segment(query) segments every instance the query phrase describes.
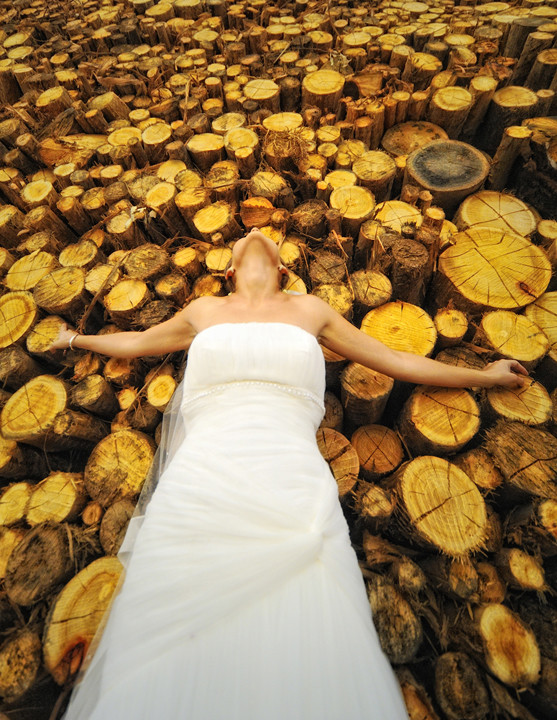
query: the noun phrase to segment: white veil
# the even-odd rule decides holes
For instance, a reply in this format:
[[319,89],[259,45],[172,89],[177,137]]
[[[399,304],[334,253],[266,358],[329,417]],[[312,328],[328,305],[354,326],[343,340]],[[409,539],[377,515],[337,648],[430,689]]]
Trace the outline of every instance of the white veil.
[[127,568],[137,535],[142,525],[147,507],[161,476],[166,469],[185,438],[185,427],[181,410],[184,380],[182,379],[178,384],[167,407],[164,412],[161,427],[161,434],[159,444],[152,463],[145,479],[136,505],[117,555],[123,566]]
[[[117,554],[123,568],[114,590],[80,666],[75,678],[68,678],[68,690],[77,689],[93,660],[98,646],[103,635],[112,606],[123,584],[136,539],[143,523],[147,507],[162,475],[166,470],[185,437],[185,426],[181,410],[184,388],[183,376],[185,364],[185,353],[178,377],[182,378],[178,384],[167,407],[164,412],[161,424],[161,434],[159,444],[150,467],[143,484],[136,506],[128,524],[124,538]],[[71,702],[67,710],[71,708]]]

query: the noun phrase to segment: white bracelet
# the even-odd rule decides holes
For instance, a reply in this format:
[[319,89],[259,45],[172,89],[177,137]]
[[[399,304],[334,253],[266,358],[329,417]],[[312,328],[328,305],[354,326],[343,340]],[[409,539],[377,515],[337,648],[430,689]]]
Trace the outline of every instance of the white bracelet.
[[72,344],[75,339],[79,334],[77,332],[70,338],[68,347],[72,350],[73,350]]

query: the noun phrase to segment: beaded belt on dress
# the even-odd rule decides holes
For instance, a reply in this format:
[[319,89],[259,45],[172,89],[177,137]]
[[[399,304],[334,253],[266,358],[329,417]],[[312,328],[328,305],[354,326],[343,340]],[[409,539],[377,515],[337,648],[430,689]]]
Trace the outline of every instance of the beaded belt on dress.
[[299,388],[288,384],[261,380],[239,380],[211,386],[208,390],[202,391],[189,396],[185,397],[182,403],[182,407],[198,399],[234,386],[241,386],[250,385],[266,387],[271,387],[296,396],[304,397],[316,403],[323,412],[325,411],[324,401],[317,394],[305,389]]

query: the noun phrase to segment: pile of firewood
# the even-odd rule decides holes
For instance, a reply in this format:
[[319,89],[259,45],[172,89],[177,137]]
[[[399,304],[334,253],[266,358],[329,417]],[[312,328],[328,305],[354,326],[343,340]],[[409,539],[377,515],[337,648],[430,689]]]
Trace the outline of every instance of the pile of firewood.
[[444,389],[401,383],[323,349],[327,370],[326,414],[316,440],[336,479],[382,644],[399,676],[411,719],[552,718],[557,712],[557,204],[557,2],[394,1],[296,0],[290,2],[198,0],[57,3],[0,1],[0,631],[0,716],[18,720],[59,718],[74,679],[122,573],[117,554],[156,449],[162,415],[184,371],[184,355],[136,359],[113,359],[84,351],[47,351],[64,322],[87,334],[146,329],[165,320],[197,296],[227,294],[224,274],[234,241],[255,225],[276,241],[290,276],[286,292],[316,293],[362,330],[393,347],[476,369],[499,357],[517,358],[531,373],[521,390]]

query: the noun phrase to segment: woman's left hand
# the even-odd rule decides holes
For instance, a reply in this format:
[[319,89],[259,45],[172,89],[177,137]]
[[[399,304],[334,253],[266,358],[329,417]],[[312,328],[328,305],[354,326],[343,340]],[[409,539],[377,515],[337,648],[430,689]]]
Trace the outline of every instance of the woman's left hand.
[[516,389],[524,386],[525,382],[525,376],[529,376],[526,368],[517,361],[510,359],[501,359],[486,365],[483,370],[490,378],[490,382],[489,387],[498,386],[502,386],[512,389]]

